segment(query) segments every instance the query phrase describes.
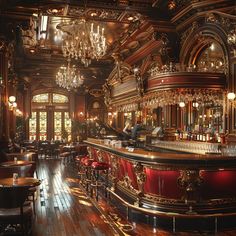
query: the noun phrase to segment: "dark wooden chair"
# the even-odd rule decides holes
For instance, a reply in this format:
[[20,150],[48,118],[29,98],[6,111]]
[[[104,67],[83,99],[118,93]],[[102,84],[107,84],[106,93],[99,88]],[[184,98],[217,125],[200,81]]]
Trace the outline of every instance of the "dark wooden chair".
[[[0,167],[0,178],[9,178],[13,177],[13,173],[18,173],[18,176],[21,177],[33,177],[34,175],[34,169],[31,164],[27,165],[19,166],[3,167]],[[28,191],[28,199],[32,201],[33,205],[34,214],[36,214],[35,207],[35,192],[37,191],[37,187],[30,187]]]
[[[21,231],[23,235],[30,235],[32,226],[32,209],[30,204],[25,204],[26,201],[28,196],[28,188],[26,187],[0,187],[0,223],[2,227],[3,231],[9,224],[15,226],[20,225],[20,231]],[[2,232],[0,232],[0,235],[2,235]]]
[[41,157],[45,156],[43,157],[46,159],[48,153],[49,145],[50,147],[50,142],[48,141],[40,141],[38,145],[38,154],[42,156]]

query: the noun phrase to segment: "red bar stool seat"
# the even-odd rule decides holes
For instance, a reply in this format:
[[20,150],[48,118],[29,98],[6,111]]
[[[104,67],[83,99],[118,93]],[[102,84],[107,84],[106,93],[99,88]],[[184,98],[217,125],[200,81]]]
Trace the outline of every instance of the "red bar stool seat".
[[95,161],[91,164],[91,167],[95,170],[108,170],[110,166],[109,165],[109,164],[105,162],[101,162]]

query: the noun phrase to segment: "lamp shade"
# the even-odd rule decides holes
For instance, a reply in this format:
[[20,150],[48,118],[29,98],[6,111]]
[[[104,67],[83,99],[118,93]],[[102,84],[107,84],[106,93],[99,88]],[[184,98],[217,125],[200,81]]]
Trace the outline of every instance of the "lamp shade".
[[227,98],[230,100],[234,100],[236,96],[235,93],[231,92],[227,94]]
[[9,100],[10,103],[14,103],[16,101],[16,97],[15,96],[11,96],[10,95]]

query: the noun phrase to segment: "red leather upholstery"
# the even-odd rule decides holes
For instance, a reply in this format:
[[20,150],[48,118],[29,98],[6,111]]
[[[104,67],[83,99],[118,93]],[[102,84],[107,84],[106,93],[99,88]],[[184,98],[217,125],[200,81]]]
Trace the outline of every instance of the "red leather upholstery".
[[75,157],[75,161],[80,162],[81,162],[82,159],[87,158],[89,157],[86,155],[83,156],[77,156]]
[[85,166],[91,166],[91,165],[94,161],[95,160],[88,158],[90,157],[85,157],[81,159],[81,164]]
[[100,162],[94,161],[96,162],[93,162],[91,166],[93,169],[100,170],[106,170],[110,168],[108,167],[110,167],[108,163],[104,162]]

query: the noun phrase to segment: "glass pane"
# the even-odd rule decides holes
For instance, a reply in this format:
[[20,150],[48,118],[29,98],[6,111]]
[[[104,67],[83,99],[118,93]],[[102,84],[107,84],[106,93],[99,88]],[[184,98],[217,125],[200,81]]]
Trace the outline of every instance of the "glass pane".
[[196,64],[199,71],[206,72],[215,72],[224,73],[225,69],[225,64],[224,53],[221,46],[218,43],[214,42],[210,44],[201,52],[197,59],[197,63]]
[[49,102],[49,97],[48,93],[44,93],[46,94],[40,94],[33,96],[33,97],[32,101],[38,103],[45,103]]
[[29,139],[32,140],[36,140],[36,112],[32,112],[32,115],[30,119],[29,120]]
[[69,116],[69,112],[65,112],[64,114],[65,116],[64,123],[65,129],[68,139],[68,141],[71,141],[71,120]]
[[57,94],[53,94],[53,103],[68,103],[68,99],[65,95]]
[[42,140],[46,140],[47,138],[47,112],[39,112],[39,139]]
[[61,137],[62,133],[62,113],[60,112],[54,112],[54,140],[61,140],[62,136]]

